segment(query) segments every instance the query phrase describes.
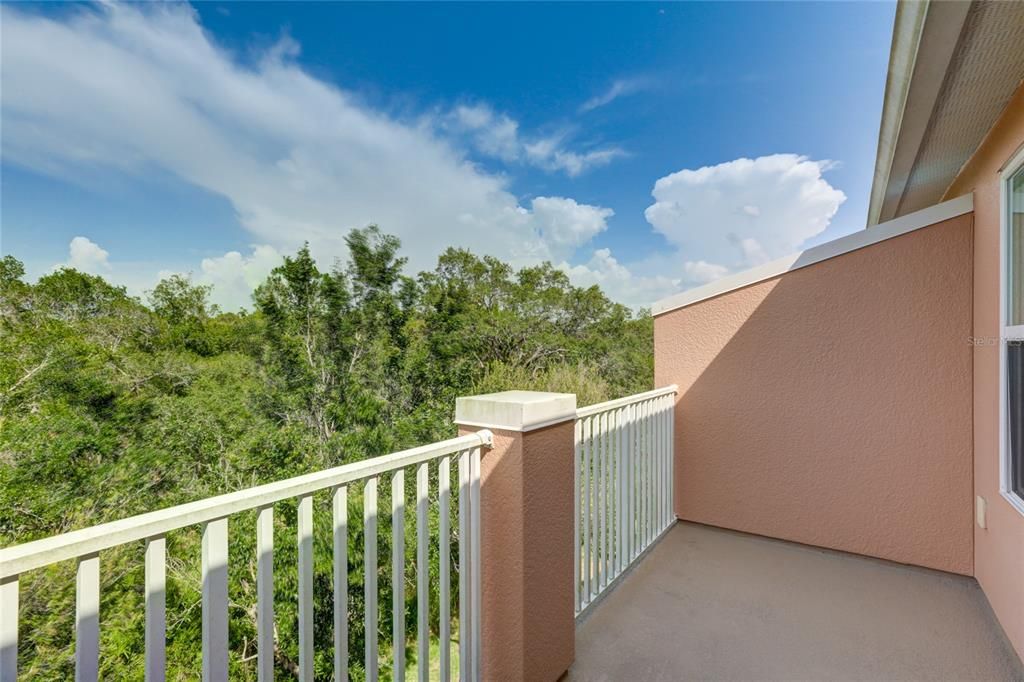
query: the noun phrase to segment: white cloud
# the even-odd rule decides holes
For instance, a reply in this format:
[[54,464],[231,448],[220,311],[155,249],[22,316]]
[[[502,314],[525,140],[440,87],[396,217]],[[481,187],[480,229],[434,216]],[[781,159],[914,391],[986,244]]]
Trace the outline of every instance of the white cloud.
[[742,258],[742,264],[752,267],[758,265],[768,262],[772,259],[761,245],[758,240],[752,237],[741,237],[733,233],[729,235],[729,242],[738,248]]
[[475,147],[483,154],[509,162],[519,160],[522,155],[522,144],[519,138],[519,123],[505,114],[497,114],[487,105],[461,105],[452,110],[451,119],[454,128],[469,134]]
[[176,274],[188,277],[196,284],[212,285],[210,301],[228,312],[241,308],[252,309],[252,293],[283,260],[283,254],[270,245],[253,245],[248,256],[234,250],[219,256],[203,258],[197,270],[189,264],[183,267],[162,267],[151,261],[138,261],[110,260],[110,253],[87,237],[78,236],[70,241],[68,261],[40,270],[29,267],[41,275],[66,266],[90,274],[100,275],[113,284],[124,286],[130,295],[142,298],[161,280]]
[[[203,258],[196,269],[191,263],[172,267],[160,267],[152,262],[110,261],[108,251],[86,237],[75,237],[69,244],[69,260],[46,269],[29,268],[41,274],[62,267],[72,267],[84,272],[101,275],[111,283],[124,286],[130,294],[141,298],[161,280],[176,274],[189,277],[195,284],[212,285],[210,301],[226,311],[253,308],[252,293],[283,260],[284,254],[271,245],[253,245],[248,255],[234,250],[217,256]],[[541,258],[564,263],[579,247],[607,228],[606,220],[614,213],[610,210],[580,204],[570,199],[551,197],[537,197],[531,202],[532,211],[521,210],[521,220],[535,222],[545,246],[543,253],[536,258],[526,258],[523,263],[535,262]],[[325,269],[331,265],[321,259],[320,268]]]
[[804,241],[824,231],[846,197],[843,192],[832,187],[821,175],[833,165],[827,161],[813,161],[795,154],[778,154],[754,159],[743,158],[694,170],[682,170],[657,180],[652,193],[656,202],[645,210],[646,219],[684,255],[694,255],[713,263],[725,263],[739,267],[748,267],[796,251]]
[[621,97],[639,92],[648,89],[651,84],[649,80],[644,78],[633,78],[629,79],[617,79],[603,92],[589,99],[580,106],[580,113],[587,112],[606,105]]
[[457,106],[445,120],[448,129],[467,135],[477,150],[483,154],[508,162],[524,163],[550,171],[561,171],[573,178],[590,169],[607,165],[625,154],[623,150],[613,147],[595,149],[579,152],[566,148],[567,133],[544,136],[524,137],[519,133],[519,123],[504,113],[498,114],[485,104]]
[[677,291],[684,280],[664,275],[637,275],[628,267],[620,263],[611,253],[610,249],[602,248],[594,251],[588,263],[574,266],[564,262],[559,266],[576,286],[588,286],[597,285],[612,299],[635,308],[648,307],[655,301]]
[[686,276],[686,281],[695,285],[705,284],[723,277],[730,272],[728,268],[722,265],[710,263],[702,260],[697,261],[688,261],[683,264],[683,270]]
[[558,137],[548,137],[525,145],[525,156],[535,165],[551,169],[565,171],[570,177],[574,177],[592,168],[608,165],[613,160],[626,154],[623,150],[616,148],[609,148],[593,150],[583,153],[579,153],[565,150],[560,147],[562,140]]
[[283,260],[283,255],[271,246],[265,245],[255,245],[250,254],[246,256],[237,251],[232,251],[218,257],[202,259],[200,273],[194,278],[198,283],[212,285],[211,302],[220,306],[223,310],[232,311],[242,308],[252,309],[251,294]]
[[[299,46],[287,41],[266,52],[251,67],[211,41],[188,4],[131,5],[111,4],[71,12],[56,20],[6,5],[0,7],[3,29],[2,153],[5,161],[64,178],[83,181],[108,168],[141,175],[164,171],[228,199],[255,242],[286,253],[307,240],[321,263],[345,255],[344,235],[352,228],[374,223],[401,238],[412,269],[432,267],[438,251],[450,245],[496,255],[517,264],[564,256],[564,234],[589,234],[609,213],[604,208],[568,201],[561,217],[585,222],[551,229],[550,216],[523,206],[508,189],[506,178],[480,171],[430,121],[404,122],[368,108],[349,93],[304,72],[293,60]],[[571,172],[580,172],[603,157],[576,157],[558,145],[534,157]]]
[[96,275],[101,275],[110,271],[109,253],[91,240],[83,236],[76,236],[69,242],[69,257],[67,262],[61,265],[83,272]]
[[587,264],[561,266],[574,282],[581,285],[598,284],[613,297],[634,306],[646,306],[667,295],[717,280],[736,270],[744,269],[798,250],[803,242],[824,230],[846,195],[830,186],[821,175],[834,165],[791,154],[782,154],[754,159],[739,159],[711,167],[681,171],[656,181],[653,194],[657,202],[644,212],[648,220],[669,242],[669,248],[656,251],[636,263],[622,264],[606,249],[597,249]]
[[555,258],[571,255],[577,248],[589,242],[593,237],[607,229],[607,219],[615,214],[611,209],[601,208],[580,204],[571,199],[555,197],[537,197],[532,202],[533,215],[543,239]]

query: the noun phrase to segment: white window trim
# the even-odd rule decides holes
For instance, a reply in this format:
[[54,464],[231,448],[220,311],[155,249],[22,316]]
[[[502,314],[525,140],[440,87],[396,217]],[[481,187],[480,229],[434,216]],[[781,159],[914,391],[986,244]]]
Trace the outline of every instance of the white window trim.
[[1024,338],[1024,325],[1010,326],[1008,322],[1009,256],[1010,207],[1009,194],[1010,181],[1016,172],[1024,168],[1024,148],[1020,148],[1000,172],[999,180],[1000,188],[1000,325],[1001,338],[999,345],[1000,353],[999,376],[999,409],[1000,491],[1002,496],[1019,512],[1024,516],[1024,499],[1012,491],[1010,485],[1010,457],[1008,445],[1007,392],[1007,338]]

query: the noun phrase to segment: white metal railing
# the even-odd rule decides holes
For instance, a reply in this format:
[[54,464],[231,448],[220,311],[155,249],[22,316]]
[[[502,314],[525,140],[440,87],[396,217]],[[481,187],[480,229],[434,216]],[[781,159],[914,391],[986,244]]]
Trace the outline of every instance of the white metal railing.
[[673,491],[673,410],[677,388],[675,385],[582,408],[577,411],[575,429],[574,530],[575,610],[577,617],[599,598],[661,535],[674,522]]
[[367,681],[378,678],[377,529],[377,486],[382,476],[389,476],[392,489],[394,643],[393,679],[405,679],[404,518],[404,469],[416,466],[417,584],[419,679],[427,680],[429,655],[429,468],[436,460],[438,473],[439,555],[440,666],[442,680],[450,679],[450,612],[449,519],[451,459],[458,459],[458,585],[460,677],[464,680],[480,679],[480,447],[491,445],[491,433],[486,431],[137,516],[0,550],[0,682],[12,682],[17,678],[19,575],[64,560],[77,559],[75,656],[76,680],[97,680],[99,668],[99,631],[100,563],[102,550],[133,542],[145,542],[145,677],[148,682],[165,679],[165,583],[166,533],[190,526],[202,525],[202,677],[208,681],[228,680],[228,518],[239,512],[257,509],[256,540],[257,562],[257,671],[261,682],[274,679],[273,503],[297,498],[299,679],[313,681],[313,494],[328,489],[332,494],[335,681],[348,679],[347,589],[348,485],[363,483],[364,542],[365,666]]

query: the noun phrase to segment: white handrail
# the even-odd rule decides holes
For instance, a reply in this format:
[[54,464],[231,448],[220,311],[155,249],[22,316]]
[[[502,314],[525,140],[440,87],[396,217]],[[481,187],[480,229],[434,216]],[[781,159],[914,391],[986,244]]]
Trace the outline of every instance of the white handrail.
[[647,400],[667,395],[671,395],[678,392],[678,386],[674,384],[668,386],[638,394],[633,395],[587,406],[577,409],[577,419],[587,417],[614,409],[630,405]]
[[225,517],[244,511],[267,506],[276,502],[347,484],[474,447],[491,445],[491,431],[483,430],[475,433],[317,472],[139,515],[6,548],[0,550],[0,579],[10,577],[60,561],[87,555],[125,543],[161,535],[171,531]]
[[[451,498],[450,469],[453,457],[458,462],[460,647],[465,680],[479,681],[480,635],[480,451],[492,443],[491,431],[483,430],[473,434],[87,528],[0,550],[0,682],[14,682],[17,674],[20,574],[61,561],[77,558],[75,629],[76,679],[90,681],[98,678],[100,647],[100,551],[145,539],[146,633],[146,680],[163,680],[166,666],[165,589],[166,533],[190,526],[202,525],[202,679],[226,681],[228,674],[228,523],[232,514],[259,509],[257,528],[257,668],[260,681],[273,677],[273,503],[291,499],[297,500],[299,679],[312,681],[314,661],[313,623],[313,592],[314,492],[332,490],[335,679],[348,679],[347,616],[348,565],[347,552],[347,485],[364,481],[364,570],[365,670],[368,681],[378,679],[377,490],[380,475],[391,474],[396,495],[393,523],[395,533],[402,538],[404,511],[402,484],[405,468],[417,466],[417,558],[418,632],[421,679],[429,667],[429,553],[432,542],[428,512],[430,504],[429,475],[433,461],[437,461],[441,526],[437,549],[443,557],[449,556],[448,505]],[[442,635],[441,678],[450,679],[450,629],[447,622],[437,624]],[[404,668],[404,630],[396,630],[395,668]],[[392,555],[392,574],[400,584],[405,571],[403,550]],[[393,605],[396,623],[404,619],[404,600],[399,589]],[[450,582],[450,569],[444,560],[439,579]],[[439,585],[438,592],[447,601],[450,585]],[[450,617],[446,602],[441,618]]]

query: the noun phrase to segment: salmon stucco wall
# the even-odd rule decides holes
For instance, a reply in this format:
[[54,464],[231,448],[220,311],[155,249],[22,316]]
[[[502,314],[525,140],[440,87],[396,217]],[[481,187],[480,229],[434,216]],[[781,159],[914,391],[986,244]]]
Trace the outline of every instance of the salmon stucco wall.
[[[573,534],[573,484],[574,422],[570,420],[526,432],[492,428],[493,444],[481,458],[481,605],[482,679],[513,682],[520,680],[544,682],[558,680],[572,664],[575,653],[575,631],[572,542]],[[460,436],[477,431],[478,427],[459,425]]]
[[975,208],[974,253],[974,336],[981,340],[974,352],[974,470],[975,492],[987,501],[987,529],[975,527],[975,574],[995,613],[1020,657],[1024,660],[1024,517],[1001,496],[999,478],[999,346],[983,341],[999,338],[1000,260],[1000,213],[999,172],[1024,142],[1024,86],[1021,86],[983,143],[947,192],[951,197],[973,191]]
[[964,574],[972,574],[972,456],[971,415],[972,216],[967,214],[657,316],[655,320],[655,385],[679,384],[675,420],[675,505],[681,519]]

